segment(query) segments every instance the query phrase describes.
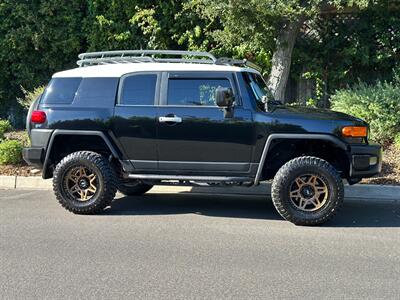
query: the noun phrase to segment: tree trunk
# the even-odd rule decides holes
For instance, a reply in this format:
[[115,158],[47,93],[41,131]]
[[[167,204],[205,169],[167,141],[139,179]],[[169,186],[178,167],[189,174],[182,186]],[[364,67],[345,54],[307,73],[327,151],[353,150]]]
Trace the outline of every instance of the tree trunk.
[[301,27],[305,20],[302,16],[296,21],[288,22],[284,24],[283,28],[279,32],[276,42],[276,48],[272,58],[272,66],[270,75],[268,81],[268,86],[273,94],[276,100],[285,101],[285,92],[290,70],[293,50],[297,36]]

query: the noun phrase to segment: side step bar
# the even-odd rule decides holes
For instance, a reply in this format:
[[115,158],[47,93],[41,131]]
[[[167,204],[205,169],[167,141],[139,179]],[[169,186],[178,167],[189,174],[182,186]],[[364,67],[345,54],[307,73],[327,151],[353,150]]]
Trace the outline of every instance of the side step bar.
[[173,175],[163,175],[143,174],[129,174],[128,177],[130,179],[154,180],[170,180],[193,181],[216,182],[253,182],[254,180],[253,178],[247,177],[237,177],[215,176],[195,176]]

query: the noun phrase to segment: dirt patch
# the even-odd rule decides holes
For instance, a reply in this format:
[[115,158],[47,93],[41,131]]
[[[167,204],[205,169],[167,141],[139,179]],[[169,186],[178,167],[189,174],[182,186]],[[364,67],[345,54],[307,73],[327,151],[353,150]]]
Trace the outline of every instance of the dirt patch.
[[22,164],[20,165],[0,165],[0,175],[9,176],[14,176],[16,175],[25,177],[34,176],[41,176],[41,171],[34,168],[33,167]]
[[366,179],[363,179],[361,183],[370,184],[381,184],[396,185],[400,185],[400,148],[393,145],[389,145],[391,146],[386,147],[383,153],[383,161],[382,172],[378,176]]

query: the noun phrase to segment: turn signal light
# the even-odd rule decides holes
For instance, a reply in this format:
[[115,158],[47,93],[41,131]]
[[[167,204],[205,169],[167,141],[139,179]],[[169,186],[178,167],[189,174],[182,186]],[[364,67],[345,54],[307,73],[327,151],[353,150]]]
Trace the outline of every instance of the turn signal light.
[[361,126],[347,126],[342,128],[342,135],[345,137],[367,137],[367,131],[368,133],[367,127]]
[[31,115],[31,122],[37,124],[44,124],[42,123],[46,122],[46,113],[42,111],[33,111]]

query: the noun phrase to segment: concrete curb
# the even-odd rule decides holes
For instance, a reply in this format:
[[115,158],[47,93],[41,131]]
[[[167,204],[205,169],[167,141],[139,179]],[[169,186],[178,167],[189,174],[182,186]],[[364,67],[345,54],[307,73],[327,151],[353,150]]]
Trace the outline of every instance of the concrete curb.
[[33,177],[24,177],[18,176],[16,180],[16,188],[19,189],[23,188],[26,189],[52,189],[52,180],[43,180],[41,176]]
[[[270,183],[264,183],[258,186],[249,188],[245,187],[191,187],[169,186],[157,186],[152,189],[151,192],[156,193],[182,193],[189,192],[193,193],[237,195],[251,195],[266,196],[270,195],[271,186]],[[350,186],[346,185],[345,190],[346,200],[367,201],[392,202],[400,202],[400,186],[380,185],[358,185]],[[7,189],[34,189],[47,190],[52,189],[52,180],[44,180],[40,177],[0,176],[0,188]]]
[[16,184],[17,176],[0,176],[0,188],[13,189],[17,188],[16,187]]

